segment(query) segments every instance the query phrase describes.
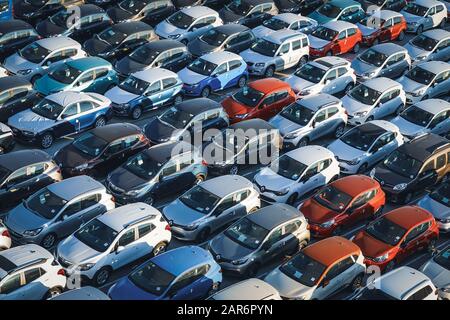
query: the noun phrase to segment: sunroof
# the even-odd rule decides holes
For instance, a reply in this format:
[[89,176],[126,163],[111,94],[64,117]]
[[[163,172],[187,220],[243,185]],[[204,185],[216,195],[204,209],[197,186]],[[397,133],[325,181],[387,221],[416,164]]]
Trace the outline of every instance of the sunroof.
[[17,268],[17,265],[16,265],[9,260],[3,256],[0,255],[0,268],[9,273],[11,271]]

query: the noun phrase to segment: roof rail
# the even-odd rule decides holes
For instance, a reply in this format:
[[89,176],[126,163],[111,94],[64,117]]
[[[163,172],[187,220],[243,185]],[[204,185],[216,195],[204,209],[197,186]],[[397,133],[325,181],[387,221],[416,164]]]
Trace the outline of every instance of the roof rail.
[[6,273],[10,274],[16,271],[20,270],[24,268],[30,267],[38,264],[42,264],[44,262],[48,260],[48,258],[39,258],[31,261],[18,266],[17,267],[10,270]]
[[129,228],[127,227],[135,225],[146,220],[153,220],[156,216],[156,214],[150,214],[152,215],[142,217],[127,223],[123,225],[123,228]]

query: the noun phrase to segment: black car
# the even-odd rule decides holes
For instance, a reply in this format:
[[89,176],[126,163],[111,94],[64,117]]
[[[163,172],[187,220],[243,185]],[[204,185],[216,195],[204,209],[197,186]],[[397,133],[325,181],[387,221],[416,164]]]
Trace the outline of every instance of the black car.
[[85,4],[86,3],[94,4],[103,8],[107,8],[117,4],[120,1],[118,0],[85,0]]
[[20,19],[28,21],[33,24],[34,24],[48,17],[61,10],[65,9],[70,6],[79,4],[83,3],[83,0],[26,0],[28,1],[20,0],[14,0],[14,16],[16,19]]
[[407,5],[408,1],[406,0],[359,0],[362,6],[363,10],[367,12],[372,8],[369,7],[374,7],[374,6],[378,7],[379,10],[390,10],[394,11],[399,12]]
[[203,0],[202,5],[207,6],[215,10],[218,10],[222,8],[232,2],[232,0]]
[[133,20],[134,21],[142,21],[150,25],[154,26],[175,12],[176,9],[171,0],[157,0],[159,1],[149,0],[136,1],[134,0],[124,0],[107,10],[109,17],[116,23]]
[[311,13],[326,2],[323,0],[274,0],[274,1],[278,8],[280,13],[293,13],[305,15],[305,16]]
[[92,56],[98,56],[112,62],[123,57],[138,47],[157,38],[157,37],[152,27],[145,23],[140,21],[134,21],[132,22],[125,22],[113,25],[100,33],[95,35],[92,39],[87,40],[83,45],[85,51]]
[[6,77],[0,78],[0,122],[7,123],[9,117],[29,108],[35,105],[41,99],[36,91],[33,90],[32,84],[21,76],[10,76]]
[[140,128],[135,125],[128,123],[116,123],[107,125],[93,129],[85,133],[57,152],[54,157],[55,162],[59,165],[62,170],[64,177],[79,175],[90,175],[96,177],[101,176],[114,169],[125,161],[129,157],[139,152],[143,149],[149,147],[149,141],[143,134]]
[[68,36],[79,42],[85,41],[90,38],[95,34],[103,30],[111,25],[112,21],[103,9],[93,4],[86,4],[78,7],[80,16],[78,21],[74,23],[71,21],[73,13],[65,10],[61,10],[50,17],[40,22],[36,26],[36,30],[42,37],[63,36]]
[[239,54],[241,52],[251,47],[256,40],[256,38],[248,27],[238,24],[228,24],[216,27],[215,27],[199,37],[188,43],[188,49],[194,57],[198,57],[208,53],[224,50]]
[[167,69],[174,72],[178,72],[189,64],[192,59],[191,55],[185,45],[178,41],[174,40],[156,40],[141,46],[127,56],[116,62],[115,68],[118,73],[120,78],[122,79],[133,73],[150,68],[159,67]]
[[235,23],[244,25],[250,28],[253,28],[262,24],[262,22],[270,18],[278,13],[278,10],[273,0],[241,0],[237,1],[234,1],[229,4],[219,11],[219,14],[224,23],[224,24],[231,23]]
[[21,199],[25,199],[36,191],[52,183],[62,180],[60,169],[52,160],[50,156],[45,151],[31,149],[12,152],[4,155],[0,155],[0,208],[8,208],[18,203]]
[[11,129],[6,125],[0,122],[0,155],[3,154],[10,152],[14,147],[15,146],[15,142],[13,134]]
[[0,61],[2,61],[9,56],[22,48],[40,38],[36,30],[29,23],[19,20],[6,20],[4,21],[0,21]]

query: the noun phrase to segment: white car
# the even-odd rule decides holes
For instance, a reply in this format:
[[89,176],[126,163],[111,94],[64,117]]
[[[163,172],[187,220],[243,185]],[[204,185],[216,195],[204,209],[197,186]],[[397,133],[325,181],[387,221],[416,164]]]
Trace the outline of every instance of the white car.
[[439,61],[450,61],[450,32],[446,30],[440,29],[433,29],[416,36],[412,39],[404,46],[408,51],[409,55],[413,61],[413,65],[414,65],[428,61],[438,60]]
[[9,249],[11,246],[12,242],[11,237],[8,230],[4,224],[0,221],[0,251],[3,250]]
[[300,198],[338,178],[340,173],[339,163],[335,158],[334,154],[326,148],[320,146],[312,145],[295,149],[284,154],[275,160],[268,166],[259,171],[255,176],[253,181],[257,190],[259,191],[261,200],[270,203],[279,202],[284,203],[293,204]]
[[419,268],[420,271],[430,278],[434,285],[438,288],[439,292],[438,294],[440,299],[450,300],[450,246],[448,246],[435,255],[428,261]]
[[254,35],[258,38],[262,38],[276,31],[286,29],[294,30],[299,31],[303,33],[309,33],[317,27],[318,23],[313,19],[292,13],[281,13],[263,22],[262,25],[255,27],[252,31]]
[[66,276],[64,270],[54,258],[51,253],[39,246],[34,244],[26,244],[28,245],[19,246],[0,252],[0,300],[35,300],[46,299],[60,294],[66,286]]
[[406,21],[407,25],[407,32],[411,32],[415,33],[420,34],[424,31],[439,26],[442,30],[445,26],[447,15],[447,9],[444,3],[434,0],[416,0],[408,3],[400,12],[404,17]]
[[70,276],[80,276],[82,280],[92,281],[94,285],[101,286],[105,284],[113,271],[149,254],[157,255],[164,252],[171,239],[171,232],[169,226],[158,210],[144,203],[134,203],[117,208],[107,212],[88,222],[78,230],[59,244],[54,255]]

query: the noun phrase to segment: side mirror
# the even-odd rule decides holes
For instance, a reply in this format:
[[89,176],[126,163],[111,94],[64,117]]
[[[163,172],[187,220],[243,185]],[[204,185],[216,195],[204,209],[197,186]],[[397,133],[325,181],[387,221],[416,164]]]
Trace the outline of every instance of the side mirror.
[[116,255],[117,254],[124,250],[124,247],[119,245],[119,247],[118,245],[115,251]]
[[66,119],[68,116],[69,115],[63,114],[59,117],[62,119]]
[[52,61],[50,60],[48,60],[44,62],[45,67],[46,66],[50,66],[52,63]]
[[61,219],[63,221],[67,220],[69,217],[68,215],[63,215]]
[[311,124],[311,127],[314,128],[316,127],[316,122],[314,119]]
[[178,292],[178,290],[174,288],[172,290],[172,288],[167,292],[167,296],[170,298],[173,298]]
[[404,241],[400,244],[400,248],[404,249],[405,247],[406,249],[407,244],[406,240]]
[[264,242],[261,248],[266,251],[267,251],[269,250],[271,246],[269,242],[265,242],[265,244]]
[[300,182],[306,182],[311,178],[307,176],[303,176],[300,180]]
[[332,81],[328,79],[326,80],[325,80],[324,84],[327,85]]

